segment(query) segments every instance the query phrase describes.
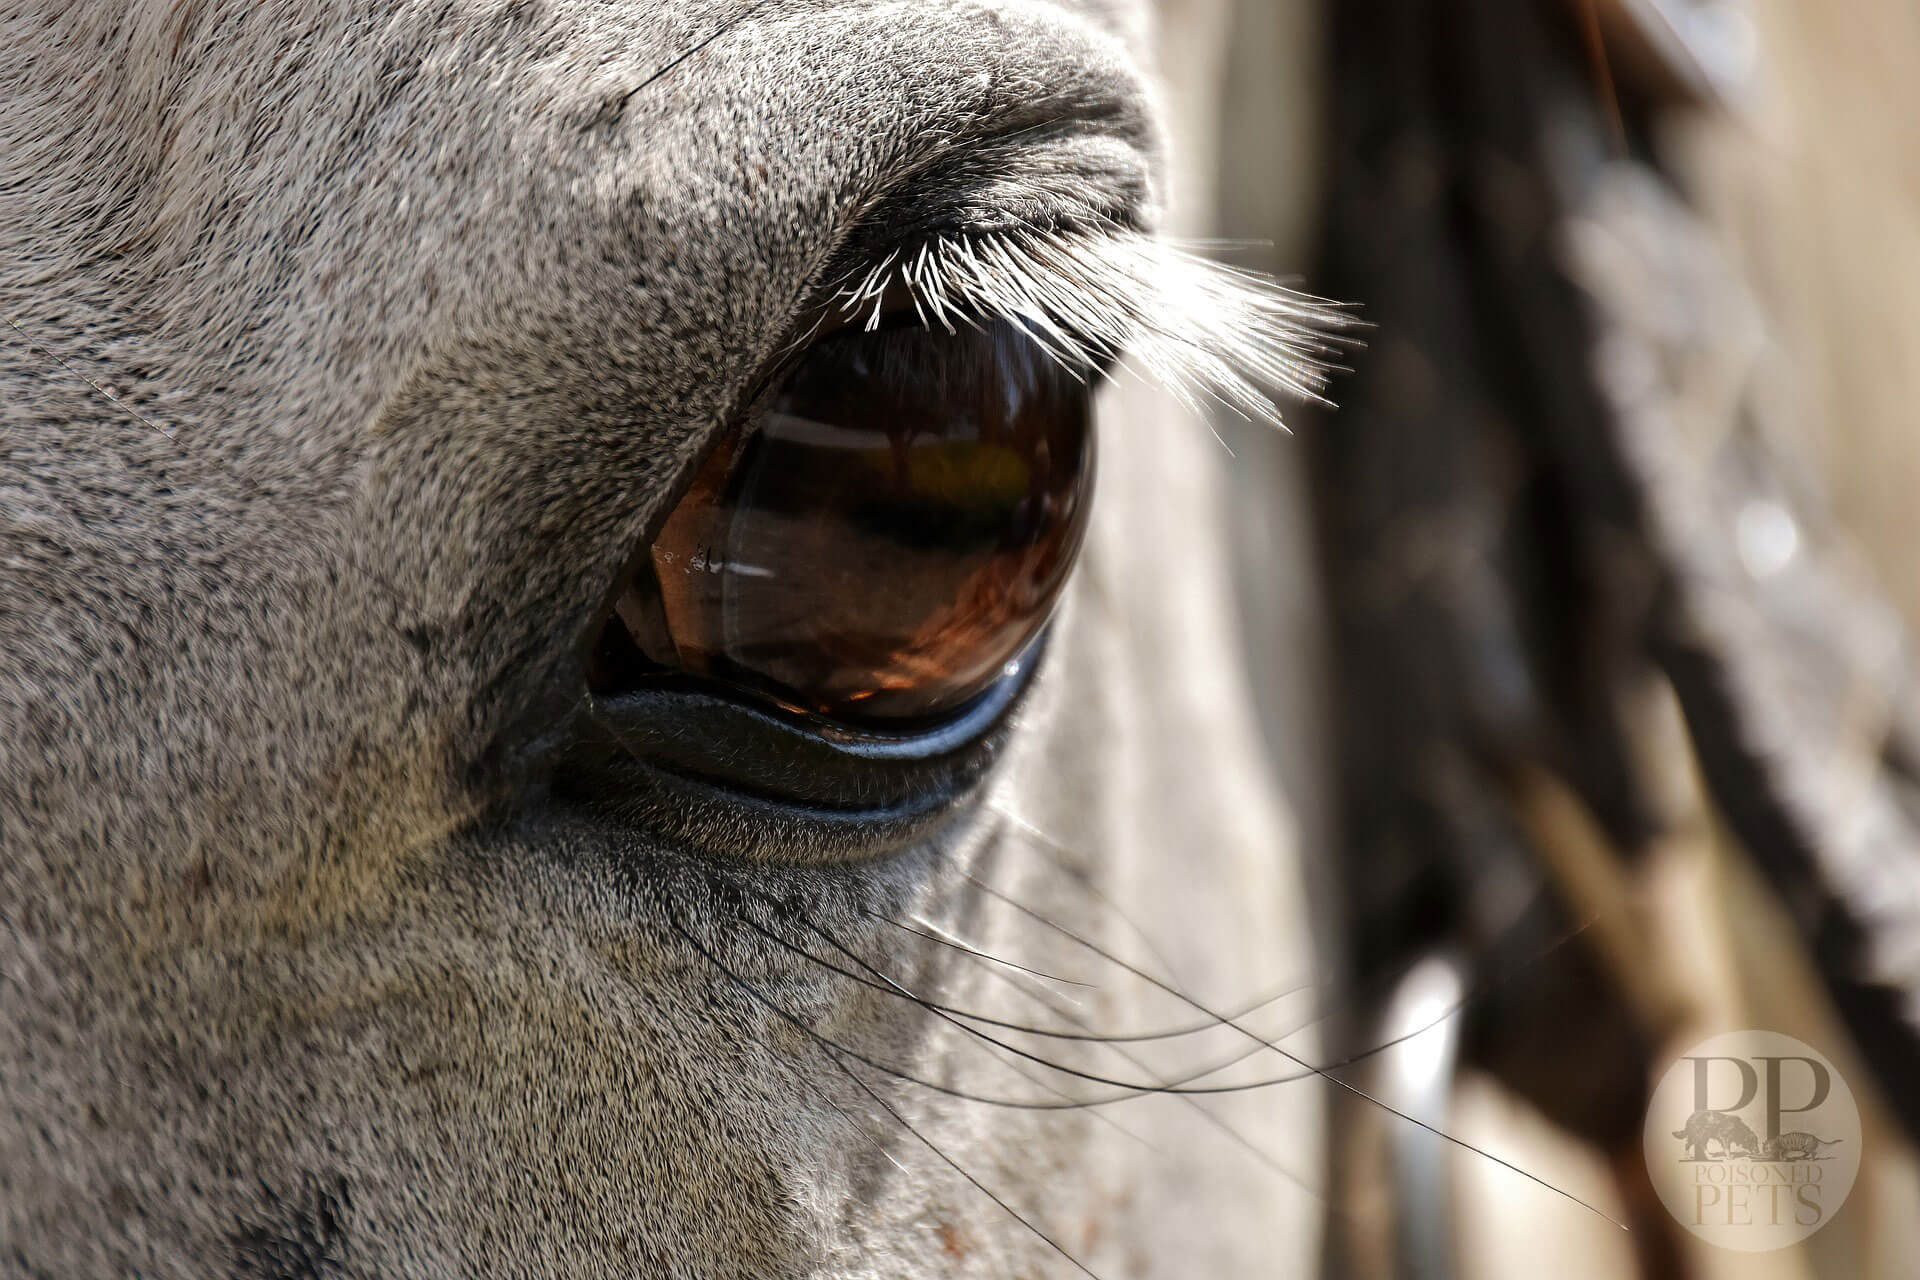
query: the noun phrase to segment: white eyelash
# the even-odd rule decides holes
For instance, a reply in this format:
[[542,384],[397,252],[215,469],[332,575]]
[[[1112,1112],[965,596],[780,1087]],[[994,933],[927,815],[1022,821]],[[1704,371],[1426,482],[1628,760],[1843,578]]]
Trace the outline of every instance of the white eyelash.
[[1269,278],[1218,263],[1146,234],[1007,232],[974,237],[937,236],[909,255],[893,254],[834,296],[845,315],[856,316],[871,307],[867,328],[877,327],[890,290],[904,286],[925,324],[954,332],[955,325],[995,316],[1018,326],[1065,366],[1083,374],[1116,352],[1193,408],[1213,401],[1254,419],[1281,424],[1273,390],[1320,401],[1344,332],[1359,326],[1349,309],[1289,290]]

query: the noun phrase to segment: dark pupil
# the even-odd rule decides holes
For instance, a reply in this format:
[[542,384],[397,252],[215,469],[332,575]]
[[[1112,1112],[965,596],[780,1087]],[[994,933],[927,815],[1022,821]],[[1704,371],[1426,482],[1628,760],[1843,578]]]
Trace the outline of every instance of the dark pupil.
[[[1044,624],[1075,558],[1089,508],[1093,448],[1089,388],[1017,329],[998,321],[950,334],[914,326],[838,334],[819,341],[746,431],[720,443],[665,524],[617,612],[632,646],[655,664],[754,688],[796,709],[847,720],[912,720],[954,710],[988,687]],[[618,636],[597,654],[596,686],[618,686]]]

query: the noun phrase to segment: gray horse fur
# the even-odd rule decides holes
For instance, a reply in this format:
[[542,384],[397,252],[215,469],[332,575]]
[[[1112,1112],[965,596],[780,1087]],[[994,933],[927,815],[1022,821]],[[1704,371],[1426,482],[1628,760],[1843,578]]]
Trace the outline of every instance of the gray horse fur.
[[[1144,20],[1121,3],[624,0],[8,0],[0,6],[0,1131],[0,1273],[10,1277],[967,1276],[1285,1274],[1308,1254],[1318,1206],[1286,1177],[1311,1173],[1318,1112],[1302,1092],[1050,1112],[969,1101],[907,1082],[889,1068],[964,1092],[1045,1101],[1118,1092],[982,1045],[940,1017],[802,958],[780,935],[833,958],[824,934],[913,990],[1009,1020],[1048,1022],[1050,1005],[1118,1031],[1189,1024],[1198,1017],[979,888],[974,878],[1145,967],[1157,964],[1107,901],[1135,902],[1182,986],[1219,1009],[1298,966],[1287,818],[1273,796],[1234,652],[1215,446],[1179,406],[1136,393],[1107,414],[1099,520],[1041,680],[987,793],[924,843],[849,865],[735,813],[709,815],[700,851],[546,802],[542,747],[579,705],[581,637],[616,573],[693,457],[738,407],[860,225],[969,232],[1155,224],[1159,133],[1138,68]],[[1001,1036],[1089,1074],[1145,1078],[1110,1049]],[[929,942],[931,928],[1093,985],[1051,984]],[[777,897],[820,931],[749,927]],[[1240,1074],[1284,1075],[1288,1062],[1266,1053]],[[1231,1032],[1194,1063],[1247,1050]]]

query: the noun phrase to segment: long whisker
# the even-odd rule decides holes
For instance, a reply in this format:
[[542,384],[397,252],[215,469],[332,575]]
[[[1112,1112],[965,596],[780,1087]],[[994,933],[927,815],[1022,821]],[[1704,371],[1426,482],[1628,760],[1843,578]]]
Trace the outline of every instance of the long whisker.
[[[1129,1091],[1129,1095],[1157,1091],[1152,1082],[1142,1084],[1082,1071],[1012,1045],[962,1021],[943,1006],[917,994],[861,960],[829,935],[811,924],[804,916],[795,916],[799,923],[856,964],[872,973],[878,982],[870,983],[768,930],[743,913],[737,917],[747,926],[768,939],[809,959],[836,974],[899,996],[982,1042],[994,1046],[1060,1074]],[[998,1025],[995,1020],[977,1019]]]
[[829,1052],[833,1065],[912,1136],[989,1200],[1092,1280],[1101,1279],[1062,1245],[934,1144],[842,1060],[841,1054],[888,1074],[900,1075],[837,1046],[770,1001],[749,983],[736,975],[685,929],[670,911],[668,921],[671,928],[721,973],[747,994],[808,1035]]
[[[1194,1083],[1229,1068],[1274,1045],[1237,1024],[1241,1019],[1291,992],[1283,992],[1230,1018],[1212,1013],[1188,997],[1138,969],[1096,947],[962,870],[961,874],[983,890],[1113,962],[1207,1014],[1213,1021],[1180,1034],[1193,1034],[1225,1025],[1254,1038],[1254,1045],[1233,1058],[1170,1083],[1158,1082],[1142,1085],[1076,1072],[997,1040],[959,1022],[953,1024],[984,1041],[1058,1071],[1126,1090],[1115,1097],[1072,1101],[1063,1105],[1073,1107],[1103,1106],[1151,1093],[1216,1094],[1244,1092],[1300,1080],[1332,1069],[1348,1066],[1391,1048],[1453,1015],[1465,1004],[1464,1000],[1439,1015],[1429,1024],[1340,1061],[1318,1067],[1280,1051],[1304,1069],[1299,1072],[1231,1085],[1201,1086]],[[737,914],[741,922],[788,951],[849,980],[903,998],[947,1020],[965,1019],[1037,1036],[1074,1040],[1080,1037],[1056,1031],[1015,1024],[939,1004],[910,991],[878,971],[808,921],[805,925],[877,977],[879,982],[848,971],[759,925],[743,914]],[[1018,1099],[997,1098],[956,1090],[916,1077],[863,1056],[847,1046],[822,1039],[837,1052],[846,1053],[870,1067],[933,1090],[984,1104],[1020,1109],[1053,1109],[1047,1104]],[[639,756],[614,726],[599,718],[588,701],[587,709],[630,755]],[[1107,1036],[1093,1038],[1110,1042],[1131,1042],[1168,1037]],[[775,1011],[815,1038],[818,1033],[771,1004]],[[1283,1033],[1280,1039],[1296,1034],[1317,1019],[1311,1019]],[[758,892],[754,895],[783,910],[787,905]],[[722,966],[720,967],[762,1001],[761,995]]]
[[[1329,1200],[1322,1189],[1316,1187],[1208,1108],[1197,1097],[1176,1093],[1179,1100],[1270,1171],[1343,1217],[1349,1216],[1344,1208]],[[989,970],[987,975],[1007,983],[1013,990],[1084,1030],[1091,1031],[1091,1026],[1071,1012],[1057,1008],[1045,997],[1008,981],[1004,974]],[[1158,1079],[1151,1069],[1135,1055],[1111,1041],[1095,1037],[1133,1066]],[[1096,1109],[1096,1114],[1104,1114],[1104,1109]],[[1169,1082],[1159,1081],[1165,1087]]]
[[1034,842],[1035,852],[1121,921],[1162,968],[1169,981],[1180,981],[1177,968],[1147,930],[1082,870],[1068,861],[1075,857],[1075,851],[1023,817],[989,799],[988,807]]
[[[1059,1039],[1081,1039],[1077,1034],[1045,1031],[971,1014],[956,1012],[905,987],[865,961],[800,913],[787,909],[796,921],[879,981],[868,981],[789,941],[740,913],[738,919],[765,938],[845,978],[904,998],[981,1041],[1064,1075],[1128,1091],[1116,1098],[1080,1100],[1084,1106],[1104,1105],[1148,1094],[1202,1095],[1246,1092],[1325,1073],[1326,1067],[1313,1067],[1283,1050],[1279,1051],[1306,1069],[1301,1073],[1232,1085],[1198,1086],[1194,1082],[1216,1074],[1251,1057],[1264,1048],[1278,1048],[1276,1043],[1256,1038],[1256,1044],[1226,1062],[1195,1071],[1168,1083],[1151,1078],[1145,1083],[1127,1081],[1067,1066],[998,1039],[967,1023],[976,1022]],[[1216,1025],[1234,1025],[1224,1019]],[[1094,1041],[1111,1040],[1095,1036]]]
[[843,1120],[897,1170],[905,1177],[911,1177],[910,1171],[888,1150],[886,1146],[844,1108],[838,1105],[819,1085],[809,1082],[810,1092],[841,1116]]
[[734,16],[666,62],[625,93],[615,104],[615,110],[623,109],[632,98],[666,76],[720,38],[769,7],[775,0],[760,0],[760,2]]
[[1049,928],[1158,987],[1200,1012],[1219,1018],[1225,1024],[1259,1042],[1304,1070],[1414,1126],[1460,1148],[1480,1156],[1575,1204],[1623,1231],[1631,1229],[1625,1224],[1611,1217],[1597,1207],[1514,1163],[1481,1148],[1403,1111],[1322,1067],[1316,1067],[1274,1043],[1265,1042],[1255,1033],[1216,1013],[1184,993],[1140,970],[1096,944],[1037,914],[963,870],[961,874],[983,891],[1034,917]]
[[31,348],[46,356],[63,369],[77,377],[119,410],[140,424],[172,440],[176,438],[175,429],[154,422],[134,409],[101,383],[49,348],[38,342],[14,317],[8,317],[8,323]]
[[[1079,1034],[1006,1022],[957,1008],[934,1005],[958,1017],[1029,1034],[1062,1040],[1095,1041],[1111,1044],[1158,1042],[1190,1037],[1216,1029],[1224,1024],[1217,1021],[1202,1021],[1174,1028],[1147,1032]],[[1287,998],[1313,990],[1313,984],[1297,983],[1267,994],[1248,1004],[1231,1016],[1242,1019]],[[1028,973],[1037,972],[963,944],[951,944],[958,950],[982,961],[1002,965]],[[912,929],[906,930],[939,943],[946,940]],[[871,987],[879,984],[848,975]],[[898,924],[883,917],[877,917],[887,924]]]
[[[1050,1068],[1125,1090],[1116,1096],[1054,1103],[980,1095],[929,1081],[880,1062],[825,1037],[753,988],[703,948],[698,948],[710,962],[757,1001],[814,1040],[873,1069],[939,1093],[980,1104],[1022,1110],[1044,1110],[1100,1107],[1153,1094],[1203,1095],[1245,1092],[1319,1076],[1350,1090],[1398,1116],[1402,1113],[1328,1074],[1385,1052],[1457,1014],[1472,998],[1464,997],[1418,1028],[1339,1060],[1318,1067],[1280,1048],[1278,1042],[1318,1020],[1309,1020],[1269,1042],[1240,1024],[1240,1018],[1217,1014],[1186,995],[995,889],[963,869],[960,874],[988,894],[1214,1019],[1210,1026],[1228,1026],[1253,1040],[1253,1045],[1234,1058],[1174,1082],[1139,1085],[1073,1071],[989,1037],[954,1019],[970,1017],[991,1024],[991,1018],[941,1007],[872,970],[882,982],[866,980],[839,967],[739,914],[740,921],[790,952],[850,980],[888,992],[946,1018],[962,1030]],[[1294,1073],[1230,1085],[1203,1086],[1192,1083],[1246,1060],[1265,1048],[1278,1053],[1301,1068]],[[1540,959],[1592,926],[1590,920],[1543,950]],[[1616,1225],[1621,1225],[1571,1194],[1541,1183]],[[1536,1181],[1542,1180],[1488,1152],[1479,1153]],[[873,969],[823,932],[827,941],[867,969]],[[1037,1035],[1050,1034],[1039,1029],[1000,1024],[1009,1029]],[[606,727],[630,754],[633,750],[610,723]],[[1479,1150],[1442,1132],[1441,1137],[1471,1150]],[[1401,1117],[1423,1128],[1431,1127],[1410,1116]],[[783,909],[785,904],[758,894]]]
[[1079,987],[1093,987],[1097,984],[1067,978],[1033,968],[981,951],[930,922],[916,917],[918,927],[871,911],[864,911],[866,915],[903,931],[994,964],[1001,965],[1050,982]]
[[[1191,1097],[1242,1093],[1308,1079],[1355,1064],[1411,1040],[1457,1014],[1468,1002],[1463,998],[1416,1028],[1337,1061],[1316,1066],[1277,1048],[1279,1043],[1320,1019],[1308,1019],[1271,1040],[1254,1037],[1255,1043],[1228,1059],[1167,1082],[1151,1077],[1147,1083],[1129,1082],[1068,1067],[995,1038],[966,1023],[975,1022],[1034,1036],[1113,1045],[1140,1042],[1138,1037],[1079,1034],[1031,1027],[955,1009],[915,993],[865,962],[802,915],[796,920],[879,980],[871,980],[840,967],[740,914],[739,921],[770,941],[828,971],[863,986],[909,1001],[981,1041],[1060,1073],[1126,1091],[1113,1097],[1076,1099],[1075,1106],[1101,1107],[1143,1096],[1162,1094]],[[1200,1085],[1195,1082],[1220,1073],[1271,1048],[1299,1065],[1302,1070],[1257,1080],[1218,1085]],[[1229,1027],[1251,1036],[1250,1032],[1223,1016],[1201,1029]],[[977,1101],[1016,1106],[1012,1100],[972,1098]],[[1138,1066],[1136,1057],[1122,1055]],[[903,1075],[918,1084],[927,1082]]]
[[[1029,1100],[995,1098],[962,1090],[924,1079],[877,1061],[847,1046],[841,1045],[822,1035],[807,1023],[774,1001],[732,970],[681,926],[677,918],[671,918],[670,922],[676,933],[718,972],[753,1001],[770,1011],[774,1016],[837,1055],[842,1055],[884,1075],[925,1088],[933,1092],[963,1100],[1010,1109],[1042,1111],[1086,1109],[1144,1094],[1165,1092],[1180,1093],[1179,1089],[1155,1089],[1141,1090],[1112,1099],[1099,1100],[1040,1102]],[[1605,1216],[1566,1193],[1543,1183],[1551,1190],[1588,1208],[1599,1216]],[[1490,1153],[1481,1153],[1487,1158],[1503,1165],[1508,1163]],[[1204,1092],[1236,1092],[1243,1090],[1239,1087],[1210,1090]],[[1396,1043],[1420,1032],[1421,1027],[1391,1043]],[[1322,1074],[1325,1069],[1315,1069],[1306,1063],[1311,1074]],[[1448,1141],[1459,1142],[1442,1134]],[[1247,1088],[1264,1086],[1258,1083]],[[1525,1175],[1525,1171],[1516,1169],[1518,1173]]]
[[1011,1217],[1092,1280],[1100,1280],[1099,1276],[1043,1229],[1011,1206],[1006,1200],[989,1188],[977,1177],[954,1160],[923,1134],[843,1062],[836,1060],[835,1065],[872,1100],[890,1115],[910,1134],[944,1163]]
[[[718,959],[709,949],[677,930],[709,963],[753,1000],[805,1036],[878,1072],[955,1099],[1012,1110],[1042,1111],[1083,1109],[1106,1106],[1144,1096],[1163,1094],[1221,1094],[1246,1092],[1308,1078],[1330,1069],[1301,1063],[1305,1070],[1296,1074],[1237,1085],[1200,1087],[1177,1086],[1136,1088],[1111,1097],[1058,1102],[1048,1102],[985,1095],[931,1081],[872,1058],[851,1047],[832,1040],[765,995]],[[1330,1065],[1341,1068],[1397,1045],[1458,1012],[1459,1004],[1424,1026],[1367,1051]],[[811,955],[790,943],[789,948],[803,955]]]

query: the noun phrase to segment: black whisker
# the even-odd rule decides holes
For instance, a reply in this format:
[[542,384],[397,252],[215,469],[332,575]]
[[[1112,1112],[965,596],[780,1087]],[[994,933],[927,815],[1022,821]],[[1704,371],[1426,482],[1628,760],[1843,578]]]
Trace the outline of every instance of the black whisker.
[[933,1154],[1006,1213],[1092,1280],[1100,1280],[1099,1276],[1050,1235],[1016,1209],[933,1143],[844,1063],[836,1059],[833,1064],[910,1134],[930,1150]]
[[1101,1279],[1076,1257],[928,1139],[842,1060],[843,1055],[879,1071],[905,1079],[912,1078],[874,1063],[859,1055],[835,1045],[773,1002],[729,969],[686,930],[669,909],[668,922],[671,928],[715,968],[748,995],[803,1032],[828,1051],[833,1065],[925,1147],[1012,1218],[1093,1280]]
[[1145,928],[1128,913],[1088,875],[1078,867],[1069,863],[1075,851],[1019,815],[990,800],[987,806],[1015,828],[1032,839],[1037,853],[1090,897],[1107,909],[1128,928],[1156,962],[1160,964],[1169,980],[1180,981],[1177,968]]
[[[1207,1016],[1251,1039],[1257,1048],[1275,1052],[1301,1070],[1287,1080],[1317,1077],[1444,1141],[1509,1170],[1626,1232],[1629,1228],[1595,1206],[1514,1163],[1405,1112],[1332,1072],[1419,1033],[1424,1027],[1340,1064],[1317,1066],[1239,1024],[1239,1020],[1220,1014],[1173,986],[992,887],[961,867],[958,873],[979,890]],[[724,965],[674,921],[675,931],[715,967],[755,1000],[823,1046],[885,1074],[960,1099],[1017,1109],[1046,1110],[1101,1106],[1129,1098],[1159,1093],[1194,1094],[1240,1092],[1284,1082],[1278,1079],[1231,1086],[1139,1085],[1070,1068],[993,1039],[873,969],[885,986],[972,1035],[1054,1071],[1127,1091],[1119,1097],[1046,1103],[1027,1100],[993,1099],[929,1081],[880,1063],[823,1036],[772,1001]],[[738,918],[773,941],[857,982],[861,979],[782,938],[741,914]],[[823,932],[823,939],[863,967],[872,968]],[[1464,999],[1429,1025],[1457,1013]]]
[[[741,913],[736,918],[777,945],[853,982],[907,1000],[946,1020],[975,1037],[1058,1071],[1124,1090],[1120,1095],[1055,1104],[974,1094],[928,1081],[867,1057],[844,1045],[828,1040],[774,1004],[723,966],[722,971],[780,1016],[839,1053],[847,1054],[873,1069],[955,1098],[1012,1109],[1035,1110],[1100,1107],[1152,1094],[1201,1095],[1240,1093],[1320,1076],[1348,1088],[1353,1087],[1326,1074],[1330,1071],[1353,1065],[1400,1045],[1458,1013],[1472,998],[1467,996],[1419,1027],[1347,1057],[1317,1067],[1280,1048],[1278,1043],[1328,1015],[1307,1020],[1269,1041],[1238,1024],[1245,1013],[1230,1017],[1212,1012],[1186,995],[1045,917],[960,868],[959,873],[978,888],[1212,1018],[1200,1031],[1224,1025],[1253,1040],[1252,1046],[1230,1059],[1170,1083],[1142,1085],[1077,1072],[1016,1048],[954,1020],[964,1018],[1026,1034],[1074,1040],[1082,1038],[1066,1033],[1009,1023],[938,1004],[899,985],[808,922],[807,926],[858,964],[874,973],[879,981],[863,978],[768,930]],[[1229,1085],[1198,1085],[1194,1082],[1225,1070],[1268,1049],[1278,1053],[1302,1069],[1288,1074]],[[1542,958],[1590,926],[1591,920],[1544,949],[1536,959]],[[1092,1042],[1124,1043],[1141,1041],[1135,1036],[1093,1036]],[[625,750],[639,758],[612,724],[605,726]],[[763,893],[750,891],[783,911],[787,905]],[[1267,999],[1251,1007],[1249,1013],[1273,1002]],[[1507,1163],[1488,1153],[1481,1153],[1498,1163]],[[738,894],[743,887],[733,883],[729,886]],[[718,960],[702,950],[717,967]],[[951,861],[950,855],[938,854],[941,859]],[[1376,1103],[1391,1112],[1395,1109]]]
[[[1096,1074],[1068,1066],[1009,1044],[959,1020],[964,1019],[1035,1035],[1112,1044],[1126,1039],[1037,1029],[955,1010],[912,991],[872,966],[798,912],[776,903],[776,907],[793,915],[799,923],[877,979],[872,981],[850,972],[763,927],[742,913],[737,918],[767,939],[850,981],[905,999],[980,1041],[1062,1074],[1128,1091],[1113,1098],[1076,1100],[1078,1106],[1095,1107],[1155,1094],[1206,1095],[1246,1092],[1321,1075],[1329,1068],[1312,1066],[1256,1036],[1256,1044],[1227,1061],[1198,1070],[1170,1082],[1153,1079],[1144,1084]],[[1230,1085],[1201,1086],[1194,1083],[1248,1059],[1271,1047],[1306,1069],[1298,1073]],[[1425,1026],[1369,1052],[1376,1053],[1412,1037],[1457,1012],[1457,1006]],[[1139,1066],[1137,1058],[1123,1054],[1127,1060]],[[1234,1026],[1224,1019],[1213,1025]],[[1335,1066],[1350,1065],[1357,1057]]]
[[[1093,1033],[1082,1020],[1072,1019],[1088,1033],[1079,1034],[1001,1021],[954,1007],[938,1006],[955,1015],[1010,1030],[1057,1039],[1115,1044],[1163,1041],[1195,1036],[1225,1025],[1218,1021],[1205,1021],[1158,1031],[1126,1033]],[[1072,982],[995,956],[960,942],[915,929],[871,911],[863,913],[876,919],[937,943],[941,943],[981,961],[1005,967],[1038,977],[1079,986],[1093,986],[1097,984]],[[1311,983],[1294,983],[1252,1001],[1230,1016],[1243,1019],[1285,999],[1315,989]],[[1313,1025],[1310,1021],[1299,1025],[1294,1031]],[[857,979],[870,987],[880,984]]]
[[[1217,1129],[1266,1168],[1344,1218],[1349,1216],[1345,1209],[1327,1198],[1324,1191],[1312,1185],[1221,1117],[1216,1115],[1194,1096],[1175,1092],[1176,1096],[1211,1126]],[[1091,1030],[1090,1025],[1070,1012],[1054,1007],[1045,997],[1007,981],[1003,974],[988,970],[989,976],[1000,979],[1020,994],[1040,1004],[1051,1012],[1086,1030]],[[1135,1055],[1108,1039],[1093,1036],[1089,1038],[1105,1044],[1135,1067],[1158,1079],[1150,1067]],[[1158,1081],[1172,1092],[1169,1082]],[[1104,1108],[1095,1109],[1095,1114],[1104,1114]]]
[[1460,1148],[1478,1155],[1577,1205],[1623,1231],[1630,1230],[1626,1224],[1612,1218],[1594,1205],[1517,1165],[1403,1111],[1322,1067],[1316,1067],[1274,1043],[1263,1042],[1258,1035],[1215,1013],[1204,1005],[1064,927],[1034,912],[963,870],[961,874],[983,891],[1032,916],[1042,924],[1165,991],[1200,1012],[1221,1018],[1222,1022],[1265,1046],[1306,1071],[1414,1126]]
[[[1303,1022],[1269,1041],[1221,1016],[1201,1030],[1227,1026],[1254,1039],[1254,1044],[1232,1057],[1174,1080],[1140,1084],[1079,1071],[1008,1044],[956,1019],[963,1019],[1022,1033],[1057,1039],[1113,1045],[1140,1042],[1139,1037],[1082,1034],[1035,1028],[957,1009],[921,996],[873,967],[802,916],[798,922],[874,976],[873,980],[849,971],[762,926],[742,913],[735,918],[768,940],[826,970],[858,984],[911,1002],[977,1039],[1060,1073],[1127,1091],[1114,1097],[1075,1100],[1076,1107],[1101,1107],[1159,1093],[1187,1097],[1241,1093],[1304,1080],[1359,1063],[1414,1038],[1458,1013],[1468,1002],[1461,999],[1420,1026],[1340,1060],[1316,1066],[1278,1048],[1278,1042],[1312,1025],[1318,1018]],[[1265,1050],[1278,1052],[1303,1068],[1298,1071],[1235,1084],[1199,1085],[1194,1083],[1244,1062]],[[975,1097],[975,1101],[1037,1109],[1035,1104]],[[902,1078],[923,1084],[928,1083],[903,1074]],[[1141,1065],[1132,1055],[1123,1055],[1130,1062]]]
[[615,105],[616,110],[624,109],[626,103],[639,93],[667,75],[717,40],[770,6],[775,0],[760,0],[760,2],[728,20],[661,66],[624,94]]
[[[757,933],[830,971],[859,983],[903,998],[971,1036],[1055,1072],[1139,1094],[1156,1091],[1155,1087],[1081,1071],[1012,1045],[962,1021],[945,1007],[914,992],[870,965],[797,913],[799,923],[856,964],[870,972],[877,981],[868,981],[783,938],[742,913],[736,917]],[[978,1018],[992,1025],[1001,1025],[998,1020]],[[1018,1027],[1013,1029],[1032,1032],[1030,1028]]]

